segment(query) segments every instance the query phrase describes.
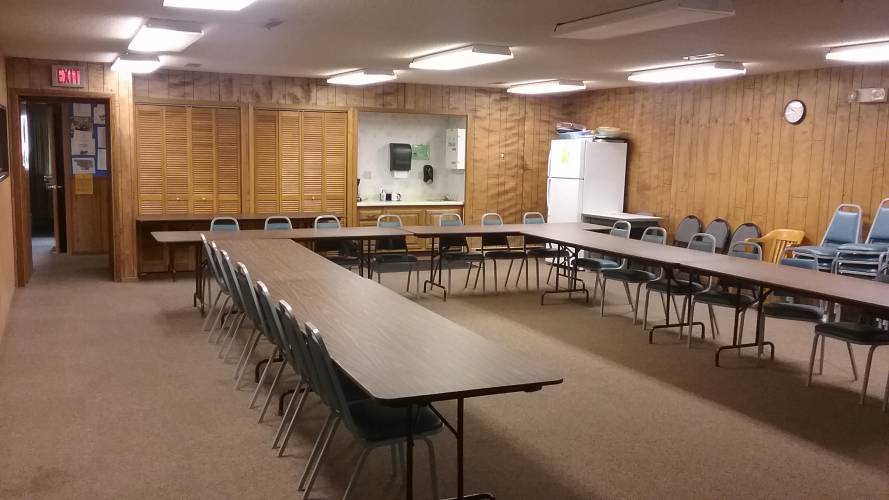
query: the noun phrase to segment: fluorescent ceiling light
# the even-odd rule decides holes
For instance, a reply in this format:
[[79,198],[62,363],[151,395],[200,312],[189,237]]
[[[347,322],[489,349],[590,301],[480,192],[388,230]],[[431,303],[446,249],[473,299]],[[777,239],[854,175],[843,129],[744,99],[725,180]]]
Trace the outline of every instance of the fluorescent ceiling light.
[[555,28],[554,37],[600,40],[653,31],[679,26],[725,18],[735,15],[733,0],[661,0],[638,6],[558,24]]
[[742,63],[736,62],[720,62],[722,61],[669,67],[634,72],[629,75],[628,80],[632,81],[652,83],[665,83],[720,78],[746,74],[746,69]]
[[542,94],[568,92],[582,90],[586,88],[582,81],[568,80],[552,80],[522,84],[514,85],[507,89],[507,93],[524,94]]
[[135,52],[180,52],[202,37],[204,32],[197,23],[151,19],[142,26],[129,44],[128,49]]
[[363,70],[365,69],[335,75],[327,79],[327,83],[332,84],[351,85],[356,86],[373,84],[393,80],[397,78],[393,70]]
[[257,0],[164,0],[163,6],[167,7],[228,11],[239,11],[255,2]]
[[460,48],[423,56],[416,58],[410,63],[409,67],[415,69],[440,70],[452,70],[481,65],[512,59],[513,55],[510,48],[505,46],[479,45],[472,45]]
[[889,61],[889,41],[882,41],[884,42],[869,43],[831,48],[825,57],[829,60],[833,60],[863,63]]
[[123,54],[116,58],[111,67],[112,71],[127,73],[151,73],[160,67],[161,63],[158,56],[145,54]]

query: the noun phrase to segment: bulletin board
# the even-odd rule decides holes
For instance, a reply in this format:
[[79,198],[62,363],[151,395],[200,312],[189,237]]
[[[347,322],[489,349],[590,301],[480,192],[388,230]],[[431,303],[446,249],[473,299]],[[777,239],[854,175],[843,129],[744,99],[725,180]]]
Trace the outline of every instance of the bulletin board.
[[105,104],[87,103],[74,103],[69,105],[71,118],[70,129],[71,167],[73,174],[77,176],[107,177],[109,174],[107,162],[107,109]]

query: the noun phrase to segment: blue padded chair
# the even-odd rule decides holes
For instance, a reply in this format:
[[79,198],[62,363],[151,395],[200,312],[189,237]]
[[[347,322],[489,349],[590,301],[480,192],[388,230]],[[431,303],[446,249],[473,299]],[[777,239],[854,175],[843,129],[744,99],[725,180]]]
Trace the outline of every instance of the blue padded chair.
[[839,245],[834,265],[834,269],[837,274],[874,278],[878,273],[880,255],[889,251],[889,197],[881,201],[877,209],[865,242],[861,244],[849,244]]
[[696,215],[688,215],[678,224],[673,240],[673,246],[687,247],[692,236],[703,231],[703,226],[702,222]]
[[[439,247],[441,262],[447,267],[448,275],[448,290],[452,290],[452,269],[455,265],[463,263],[467,264],[467,273],[464,287],[467,289],[472,269],[477,268],[474,287],[477,288],[479,278],[481,274],[483,293],[486,289],[486,278],[485,257],[481,252],[470,251],[468,242],[464,236],[444,236],[439,239]],[[463,226],[462,218],[456,213],[443,213],[438,217],[437,226]]]
[[220,333],[226,331],[226,322],[236,317],[239,313],[236,306],[234,294],[229,286],[228,281],[222,268],[220,252],[215,241],[211,241],[209,245],[211,256],[210,264],[220,292],[224,298],[211,322],[208,337],[208,342],[213,342],[218,324]]
[[716,242],[716,252],[721,253],[725,253],[729,248],[729,243],[732,233],[730,224],[725,220],[721,218],[716,218],[709,223],[705,229],[704,232],[713,236]]
[[[412,273],[416,273],[415,287],[417,296],[419,296],[420,271],[417,265],[419,259],[414,255],[409,253],[405,236],[378,238],[375,242],[375,254],[372,272],[376,272],[378,282],[380,282],[382,273],[407,271],[408,275],[405,291],[410,291]],[[399,228],[403,226],[400,216],[393,214],[384,214],[377,217],[377,227],[384,228]]]
[[[217,356],[221,358],[226,359],[243,324],[248,317],[244,303],[243,294],[235,275],[234,266],[231,261],[230,257],[226,251],[222,249],[218,250],[217,258],[223,277],[232,297],[233,309],[236,313],[232,315],[232,319],[227,330],[222,330],[216,342],[221,342],[221,346]],[[256,326],[253,325],[254,329],[251,333],[251,338],[255,331]]]
[[[607,269],[616,270],[624,267],[626,264],[626,259],[617,259],[603,255],[598,257],[587,256],[574,258],[573,264],[577,267],[596,274],[596,278],[594,286],[592,300],[595,301],[596,295],[600,285],[600,273]],[[624,220],[618,220],[613,225],[608,234],[619,238],[629,239],[631,230],[631,226],[629,222]]]
[[[355,242],[346,240],[340,240],[336,241],[316,241],[312,248],[317,252],[325,255],[328,260],[348,269],[352,269],[360,265],[360,261],[358,255],[358,248]],[[327,230],[340,229],[341,226],[339,218],[335,215],[323,215],[315,218],[314,223],[314,228]]]
[[[495,293],[498,288],[498,283],[497,260],[509,260],[509,265],[504,283],[505,289],[508,285],[514,260],[521,260],[521,266],[525,265],[527,257],[524,250],[511,247],[508,236],[502,235],[485,235],[481,237],[481,246],[480,250],[484,257],[492,262],[493,266]],[[496,213],[486,213],[482,215],[480,223],[484,226],[503,225],[502,217]]]
[[[547,240],[530,236],[525,236],[523,240],[524,248],[526,259],[522,261],[520,265],[524,266],[526,278],[526,288],[527,288],[529,265],[528,258],[532,258],[535,260],[536,274],[536,285],[539,290],[540,287],[540,271],[539,267],[540,259],[551,259],[552,263],[547,278],[547,283],[549,283],[554,268],[558,266],[561,262],[565,262],[569,256],[569,252],[552,246]],[[528,212],[523,215],[523,224],[545,224],[546,220],[541,212]],[[516,287],[523,268],[520,267],[516,280]]]
[[293,229],[291,221],[289,217],[281,216],[270,216],[265,219],[264,224],[264,230],[288,230]]
[[240,229],[237,219],[230,217],[216,217],[211,220],[210,227],[210,231],[235,231]]
[[[663,297],[667,295],[668,287],[672,297],[674,310],[676,310],[675,295],[683,295],[682,312],[675,311],[680,318],[680,322],[684,322],[688,303],[690,296],[705,290],[705,286],[697,281],[671,279],[668,284],[668,279],[663,278],[647,283],[646,290],[645,305],[643,313],[643,329],[647,322],[649,295],[653,292],[659,293]],[[709,253],[715,253],[716,242],[713,236],[707,233],[696,233],[689,238],[687,249]],[[663,303],[665,315],[669,305],[665,300]],[[681,339],[683,329],[681,327],[679,334]]]
[[[602,280],[602,298],[600,308],[600,315],[604,317],[605,296],[606,284],[609,279],[623,283],[627,298],[633,312],[633,324],[635,325],[637,321],[640,293],[642,285],[659,279],[663,273],[663,269],[657,274],[646,268],[634,268],[629,261],[626,266],[616,269],[606,269],[601,272]],[[644,231],[640,239],[654,244],[665,245],[667,241],[667,230],[659,227],[648,227]],[[636,284],[635,303],[631,298],[629,284]]]
[[443,424],[434,412],[426,406],[418,406],[410,424],[405,409],[384,406],[373,401],[349,402],[335,365],[317,328],[310,323],[305,323],[305,333],[310,359],[317,377],[315,388],[329,412],[326,422],[316,443],[308,458],[305,471],[298,485],[298,490],[303,491],[303,500],[308,498],[329,445],[340,426],[345,426],[361,446],[354,470],[344,492],[343,500],[347,500],[355,485],[367,457],[372,450],[382,447],[389,447],[392,452],[406,443],[410,426],[414,437],[425,442],[428,449],[433,498],[439,498],[438,485],[434,448],[429,437],[441,431]]
[[239,388],[243,375],[247,370],[250,360],[260,341],[263,337],[275,347],[267,359],[264,369],[251,398],[249,408],[253,408],[261,387],[263,386],[271,364],[277,361],[284,361],[279,356],[278,341],[266,323],[265,318],[260,312],[259,305],[255,290],[255,286],[244,263],[238,262],[235,268],[235,278],[240,289],[245,311],[253,324],[254,328],[244,347],[236,367],[235,380],[236,378],[235,389]]
[[[215,312],[218,305],[220,306],[220,310],[224,309],[229,299],[227,290],[222,282],[222,278],[219,273],[213,249],[210,247],[210,243],[202,232],[201,237],[201,249],[205,255],[202,264],[204,271],[203,276],[204,282],[204,288],[207,292],[207,297],[213,296],[211,287],[213,282],[216,282],[218,290],[216,295],[207,310],[205,319],[202,325],[201,331],[206,331],[211,323],[215,325]],[[224,302],[220,305],[218,301],[225,295]]]
[[751,222],[747,222],[740,225],[735,229],[729,242],[728,248],[731,252],[731,248],[735,248],[735,244],[746,241],[748,239],[756,239],[762,236],[761,230],[757,224]]
[[851,204],[841,204],[836,209],[819,246],[801,246],[793,249],[793,257],[814,259],[817,263],[820,271],[832,271],[835,258],[841,245],[859,243],[862,221],[862,210],[859,205]]
[[[744,328],[744,321],[747,309],[755,300],[757,290],[737,281],[721,279],[719,281],[713,280],[706,290],[692,295],[689,307],[689,323],[693,323],[696,304],[701,303],[707,305],[711,330],[711,336],[714,340],[719,331],[718,324],[714,312],[713,306],[732,308],[735,313],[733,332],[735,344]],[[729,251],[728,255],[734,257],[761,261],[763,252],[761,247],[755,243],[741,241],[736,243]],[[691,348],[692,335],[688,336],[688,347]]]

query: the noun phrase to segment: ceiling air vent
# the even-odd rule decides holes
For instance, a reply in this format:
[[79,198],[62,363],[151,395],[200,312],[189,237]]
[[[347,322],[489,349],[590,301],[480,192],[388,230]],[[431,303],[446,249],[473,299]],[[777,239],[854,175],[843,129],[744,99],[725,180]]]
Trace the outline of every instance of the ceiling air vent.
[[598,40],[660,30],[673,27],[726,18],[735,15],[733,0],[660,0],[638,6],[557,24],[554,31],[554,37]]

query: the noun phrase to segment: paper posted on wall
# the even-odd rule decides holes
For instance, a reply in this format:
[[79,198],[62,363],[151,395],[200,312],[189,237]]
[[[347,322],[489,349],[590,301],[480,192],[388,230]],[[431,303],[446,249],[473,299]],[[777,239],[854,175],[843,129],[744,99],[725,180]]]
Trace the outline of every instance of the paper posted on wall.
[[72,158],[73,173],[76,175],[79,174],[95,174],[96,168],[95,159],[91,157],[86,158]]
[[92,117],[92,105],[89,103],[73,103],[73,117]]
[[93,122],[97,125],[102,125],[106,124],[106,112],[104,104],[96,104],[93,109]]
[[97,149],[97,160],[96,169],[98,172],[102,172],[107,171],[107,155],[105,149]]

